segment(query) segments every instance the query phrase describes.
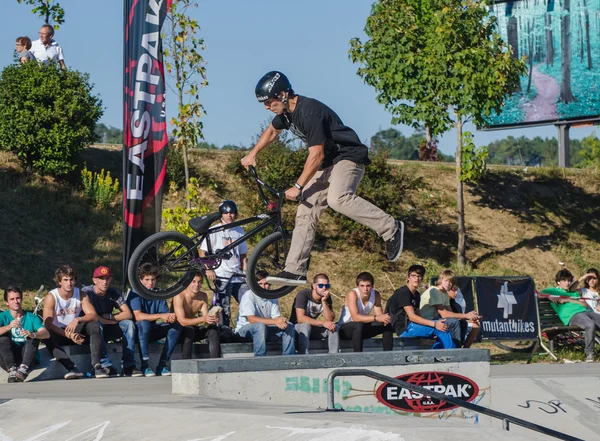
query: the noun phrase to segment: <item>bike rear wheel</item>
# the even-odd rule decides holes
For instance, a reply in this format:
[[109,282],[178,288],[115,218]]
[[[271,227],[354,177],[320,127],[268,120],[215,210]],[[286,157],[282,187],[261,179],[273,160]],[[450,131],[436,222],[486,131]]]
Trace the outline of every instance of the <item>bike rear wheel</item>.
[[[202,270],[194,260],[198,257],[198,249],[192,240],[184,234],[177,232],[159,232],[144,240],[134,251],[130,259],[128,270],[129,281],[134,291],[149,300],[161,300],[170,298],[182,292],[193,279],[195,272]],[[140,267],[148,262],[158,269],[157,285],[151,289],[146,288],[140,281],[139,274]]]
[[283,286],[270,290],[263,289],[258,283],[256,276],[256,271],[265,271],[270,275],[276,274],[284,270],[287,253],[287,249],[284,242],[284,237],[282,232],[278,231],[269,235],[259,242],[252,252],[248,259],[246,274],[246,281],[252,292],[261,297],[267,299],[278,299],[293,291],[295,286]]
[[493,341],[493,344],[499,348],[511,352],[531,352],[536,343],[536,341],[523,340],[525,341]]

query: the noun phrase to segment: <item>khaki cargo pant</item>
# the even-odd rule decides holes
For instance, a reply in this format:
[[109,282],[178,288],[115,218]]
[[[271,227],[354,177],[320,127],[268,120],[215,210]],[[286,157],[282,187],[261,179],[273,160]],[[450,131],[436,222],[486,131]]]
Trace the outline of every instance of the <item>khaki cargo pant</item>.
[[294,230],[289,252],[286,261],[285,271],[304,276],[307,272],[307,264],[313,244],[319,219],[321,215],[328,206],[334,210],[373,230],[386,241],[392,239],[396,229],[394,218],[369,202],[359,197],[355,193],[358,186],[364,175],[365,164],[357,164],[348,160],[342,160],[336,164],[316,173],[303,191],[303,199],[297,211]]

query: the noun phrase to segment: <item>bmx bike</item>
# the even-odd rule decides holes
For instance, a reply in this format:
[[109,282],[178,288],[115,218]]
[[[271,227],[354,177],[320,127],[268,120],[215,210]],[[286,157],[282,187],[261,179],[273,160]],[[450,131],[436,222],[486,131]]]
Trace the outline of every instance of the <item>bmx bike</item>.
[[[259,178],[255,168],[250,166],[249,171],[257,185],[259,197],[266,208],[264,212],[245,219],[238,220],[228,224],[211,227],[221,216],[218,212],[191,219],[188,224],[196,234],[191,237],[179,232],[169,231],[156,233],[144,240],[133,252],[128,267],[128,279],[134,291],[149,300],[160,300],[172,297],[183,291],[189,284],[196,273],[201,272],[205,276],[206,270],[213,270],[219,267],[223,261],[232,257],[235,247],[268,228],[272,228],[273,232],[261,240],[254,248],[248,258],[246,273],[246,281],[250,289],[259,296],[268,299],[278,299],[294,290],[295,286],[281,286],[271,290],[266,290],[261,287],[256,279],[256,272],[261,270],[273,274],[283,271],[291,237],[291,233],[284,228],[282,217],[282,207],[284,200],[284,192],[275,190]],[[208,236],[214,233],[257,222],[254,228],[230,244],[221,249],[213,250]],[[139,270],[142,264],[151,263],[158,270],[157,285],[151,289],[146,288],[139,280]],[[204,256],[199,256],[199,247],[205,240],[207,250]],[[265,189],[276,198],[276,202],[270,201],[265,194]]]

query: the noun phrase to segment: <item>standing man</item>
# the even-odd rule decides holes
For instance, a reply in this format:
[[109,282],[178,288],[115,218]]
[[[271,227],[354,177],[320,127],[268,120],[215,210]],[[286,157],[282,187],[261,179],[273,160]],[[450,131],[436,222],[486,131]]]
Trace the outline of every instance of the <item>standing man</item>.
[[[310,340],[319,340],[328,339],[328,353],[339,353],[339,336],[336,325],[331,296],[329,291],[330,287],[329,279],[327,275],[322,273],[314,276],[313,280],[312,289],[305,289],[298,292],[292,306],[292,311],[290,321],[295,325],[295,329],[298,339],[298,354],[309,354],[309,344]],[[323,315],[322,319],[318,318]]]
[[47,339],[49,334],[38,316],[22,309],[23,292],[17,287],[8,287],[4,293],[4,299],[9,309],[0,313],[0,363],[9,373],[8,383],[12,383],[25,381],[34,362],[36,353],[41,339]]
[[[294,326],[285,319],[281,314],[278,300],[274,299],[265,299],[256,295],[250,289],[242,298],[240,305],[236,328],[235,332],[242,338],[251,338],[253,342],[253,350],[255,356],[267,356],[266,342],[271,341],[276,341],[281,340],[282,344],[282,351],[283,355],[295,355]],[[268,275],[265,271],[257,271],[256,276],[258,284],[264,289],[268,291],[270,285],[266,279]]]
[[360,272],[356,278],[356,287],[347,294],[339,323],[339,332],[341,340],[352,340],[353,352],[363,352],[363,340],[382,334],[383,351],[391,351],[393,347],[393,330],[390,324],[391,319],[389,314],[383,312],[381,295],[374,287],[374,276],[368,272]]
[[[94,284],[82,288],[82,292],[87,295],[97,315],[102,335],[102,361],[103,367],[108,368],[111,375],[117,374],[109,358],[105,341],[122,338],[122,371],[124,376],[138,377],[143,375],[141,371],[135,367],[135,326],[132,320],[132,313],[125,301],[125,298],[118,289],[111,287],[112,275],[110,268],[101,265],[94,270],[92,280]],[[113,315],[115,309],[120,312]]]
[[50,62],[59,62],[61,69],[66,70],[62,48],[53,38],[54,34],[54,28],[48,24],[43,24],[40,30],[40,39],[33,41],[30,51],[35,57],[40,62],[47,64]]
[[68,371],[64,378],[68,380],[84,376],[60,345],[82,344],[88,340],[90,345],[91,359],[94,372],[96,378],[107,378],[110,370],[101,366],[101,343],[102,339],[96,313],[88,297],[75,287],[77,275],[74,269],[68,265],[63,265],[56,270],[55,277],[57,288],[50,291],[44,301],[43,319],[46,327],[50,333],[50,338],[45,341],[46,347],[52,356],[65,367]]
[[[167,365],[175,348],[181,332],[181,326],[177,321],[175,313],[170,312],[166,300],[149,300],[142,297],[132,291],[128,298],[128,306],[133,312],[137,325],[141,359],[141,371],[145,377],[162,376],[170,376],[171,372]],[[146,288],[153,289],[156,285],[158,274],[158,269],[150,263],[145,263],[140,266],[138,273],[140,281]],[[164,338],[166,338],[156,371],[152,370],[149,364],[149,343]]]
[[[438,337],[431,349],[436,349],[443,348],[447,349],[456,347],[452,339],[452,334],[449,329],[446,319],[436,320],[423,318],[420,313],[420,302],[421,298],[418,288],[423,279],[425,272],[425,268],[421,265],[411,265],[408,270],[408,276],[406,285],[398,289],[387,302],[386,311],[392,319],[391,323],[397,335],[401,337],[415,338],[419,337],[428,338]],[[458,329],[458,320],[448,323]]]
[[290,130],[308,146],[309,154],[302,173],[293,186],[284,193],[288,200],[297,200],[302,196],[302,201],[298,207],[292,239],[284,271],[269,277],[268,281],[273,284],[300,286],[306,284],[306,276],[309,258],[320,216],[328,206],[334,210],[372,229],[385,240],[387,257],[392,262],[398,260],[403,247],[404,222],[397,221],[374,205],[356,195],[357,188],[364,174],[365,166],[369,164],[368,150],[353,130],[345,125],[334,111],[317,100],[295,94],[287,77],[281,72],[271,71],[260,79],[255,89],[257,100],[275,115],[271,123],[262,134],[253,149],[240,161],[244,167],[255,166],[258,153],[275,141],[284,128]]
[[[223,307],[223,324],[229,327],[231,319],[230,302],[232,296],[240,303],[241,297],[248,289],[243,278],[238,275],[244,273],[247,265],[247,260],[246,256],[248,249],[245,241],[230,251],[232,256],[228,259],[223,259],[221,265],[213,271],[208,269],[205,274],[209,280],[215,284],[215,304]],[[240,226],[213,233],[209,236],[211,250],[214,254],[217,249],[222,249],[234,242],[245,234]],[[221,226],[231,224],[237,218],[238,208],[235,202],[230,200],[225,200],[219,206],[219,212],[221,216]],[[200,249],[200,255],[205,256],[208,251],[208,244],[203,240]]]
[[177,321],[181,324],[183,337],[182,352],[182,359],[191,359],[192,355],[193,343],[198,341],[207,340],[209,347],[210,358],[219,358],[221,355],[219,332],[217,326],[220,319],[220,315],[209,315],[208,300],[207,294],[201,290],[202,282],[202,273],[196,273],[190,284],[183,292],[173,298],[173,306]]

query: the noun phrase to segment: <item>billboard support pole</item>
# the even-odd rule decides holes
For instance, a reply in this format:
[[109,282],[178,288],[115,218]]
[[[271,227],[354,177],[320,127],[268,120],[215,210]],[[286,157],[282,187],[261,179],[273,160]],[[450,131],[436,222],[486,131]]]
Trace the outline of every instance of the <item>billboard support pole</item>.
[[570,167],[569,140],[569,130],[571,126],[570,124],[555,124],[558,129],[558,163],[559,167],[568,168]]

